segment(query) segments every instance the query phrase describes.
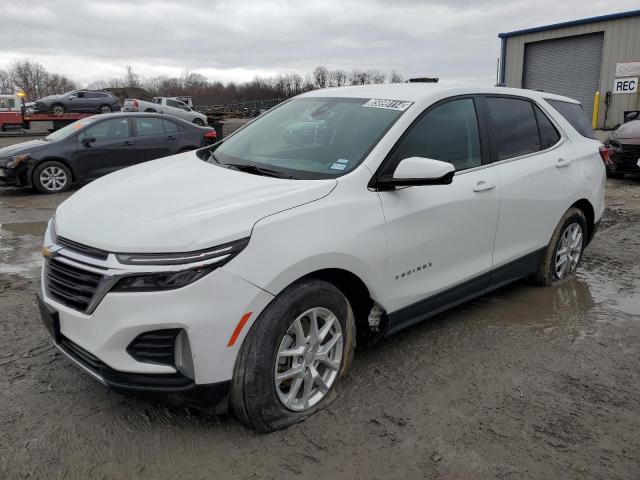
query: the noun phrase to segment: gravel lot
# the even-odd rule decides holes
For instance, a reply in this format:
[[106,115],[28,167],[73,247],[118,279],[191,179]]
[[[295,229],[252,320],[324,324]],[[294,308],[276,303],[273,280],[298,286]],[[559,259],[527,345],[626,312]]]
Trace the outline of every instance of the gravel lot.
[[535,288],[521,281],[373,345],[360,345],[342,396],[326,410],[288,430],[266,435],[252,434],[231,416],[213,417],[188,409],[163,406],[114,394],[75,368],[55,350],[39,319],[34,293],[39,271],[39,253],[45,222],[67,194],[44,197],[25,190],[0,189],[0,427],[0,478],[68,479],[73,478],[204,478],[208,479],[317,478],[380,479],[397,478],[500,479],[639,479],[640,473],[640,179],[609,180],[606,217],[575,278],[551,288]]

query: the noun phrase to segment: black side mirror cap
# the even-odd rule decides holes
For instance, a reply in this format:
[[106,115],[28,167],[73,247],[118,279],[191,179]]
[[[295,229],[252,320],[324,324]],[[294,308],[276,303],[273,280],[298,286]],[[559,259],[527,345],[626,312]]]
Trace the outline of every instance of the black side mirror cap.
[[438,178],[431,178],[427,179],[423,178],[396,179],[391,176],[393,175],[384,175],[373,179],[369,186],[370,188],[374,188],[380,190],[392,190],[398,187],[415,186],[440,185],[447,185],[452,183],[456,171],[451,171]]

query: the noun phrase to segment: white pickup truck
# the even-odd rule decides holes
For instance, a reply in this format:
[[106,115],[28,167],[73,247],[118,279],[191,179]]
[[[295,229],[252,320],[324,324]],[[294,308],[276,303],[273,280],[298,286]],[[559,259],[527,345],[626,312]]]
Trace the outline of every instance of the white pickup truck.
[[135,99],[126,99],[124,103],[123,111],[132,112],[140,112],[161,113],[178,117],[199,126],[203,126],[207,125],[207,116],[194,110],[183,102],[171,97],[154,97],[151,102]]

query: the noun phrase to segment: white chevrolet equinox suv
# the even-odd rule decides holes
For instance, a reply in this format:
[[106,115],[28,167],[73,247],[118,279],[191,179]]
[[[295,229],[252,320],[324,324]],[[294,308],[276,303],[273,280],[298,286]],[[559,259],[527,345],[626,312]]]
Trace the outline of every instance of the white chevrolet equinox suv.
[[579,102],[548,93],[506,88],[452,87],[428,84],[396,84],[317,90],[288,100],[213,146],[135,166],[103,177],[78,191],[58,207],[45,232],[40,307],[43,320],[61,353],[95,379],[115,391],[220,411],[230,406],[244,423],[262,432],[282,428],[304,419],[335,399],[352,361],[357,338],[391,334],[453,306],[526,276],[545,286],[572,275],[597,228],[604,208],[605,170],[599,147]]

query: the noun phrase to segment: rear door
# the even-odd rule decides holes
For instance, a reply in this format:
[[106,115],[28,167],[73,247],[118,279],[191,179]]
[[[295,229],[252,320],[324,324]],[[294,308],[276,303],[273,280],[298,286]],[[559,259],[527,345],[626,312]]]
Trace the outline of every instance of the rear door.
[[118,117],[105,120],[95,123],[78,134],[76,141],[76,151],[72,161],[79,175],[85,179],[93,179],[112,172],[135,163],[135,138],[133,137],[131,125],[128,117]]
[[146,115],[132,117],[136,133],[136,139],[135,162],[139,163],[171,155],[177,140],[175,133],[169,132],[165,132],[163,119],[155,116]]
[[478,109],[474,97],[450,99],[428,109],[408,130],[395,147],[384,169],[385,173],[393,171],[400,160],[416,156],[450,162],[455,166],[456,172],[452,184],[411,187],[379,192],[386,222],[389,267],[387,287],[393,301],[390,310],[398,310],[391,325],[392,330],[420,318],[421,311],[435,310],[487,287],[492,263],[492,252],[498,219],[499,187],[496,175],[489,163],[489,155],[486,135],[478,119]]
[[495,274],[491,282],[502,283],[535,270],[541,257],[542,250],[546,247],[559,220],[569,206],[579,187],[579,171],[572,145],[557,126],[538,104],[526,98],[506,96],[485,96],[486,112],[491,137],[493,167],[499,178],[501,189],[501,206],[493,259]]

